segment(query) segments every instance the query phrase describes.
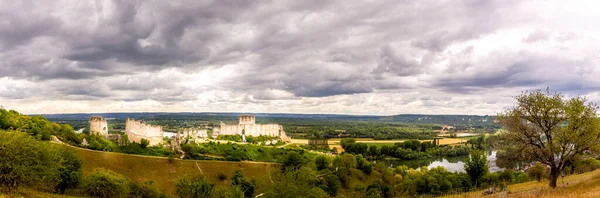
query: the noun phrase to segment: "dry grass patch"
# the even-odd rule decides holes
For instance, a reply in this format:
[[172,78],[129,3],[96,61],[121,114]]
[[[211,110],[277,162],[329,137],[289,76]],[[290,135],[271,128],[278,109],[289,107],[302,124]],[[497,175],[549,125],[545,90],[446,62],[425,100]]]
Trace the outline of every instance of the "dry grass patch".
[[[575,197],[600,197],[600,170],[595,170],[597,171],[574,175],[565,176],[565,184],[570,184],[563,188],[562,186],[561,178],[559,178],[556,189],[552,189],[548,187],[548,181],[546,180],[541,182],[533,181],[518,184],[508,185],[509,192],[508,196],[511,197],[523,198],[544,197],[557,198],[568,197],[566,198]],[[444,196],[445,197],[462,197],[466,198],[477,197],[506,197],[506,193],[500,192],[492,195],[482,196],[483,190],[471,192]]]

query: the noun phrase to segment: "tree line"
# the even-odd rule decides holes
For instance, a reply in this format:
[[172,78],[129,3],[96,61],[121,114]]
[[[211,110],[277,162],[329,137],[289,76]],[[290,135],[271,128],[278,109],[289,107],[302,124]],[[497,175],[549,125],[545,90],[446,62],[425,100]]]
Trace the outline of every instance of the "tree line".
[[400,143],[396,143],[392,146],[384,145],[383,146],[371,145],[364,143],[357,142],[351,138],[345,138],[340,141],[341,146],[346,152],[371,158],[382,158],[391,157],[405,160],[418,159],[424,159],[439,156],[453,157],[458,156],[465,156],[469,154],[470,150],[467,146],[460,145],[456,146],[439,145],[433,141],[429,141],[421,142],[417,140],[408,140]]

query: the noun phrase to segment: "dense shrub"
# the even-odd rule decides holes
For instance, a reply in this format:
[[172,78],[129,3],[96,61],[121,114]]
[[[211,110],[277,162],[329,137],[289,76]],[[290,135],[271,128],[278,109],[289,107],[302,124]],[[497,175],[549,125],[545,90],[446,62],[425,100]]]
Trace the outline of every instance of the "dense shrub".
[[[476,186],[478,186],[480,179],[485,176],[489,173],[489,164],[486,156],[482,151],[474,150],[476,151],[472,151],[470,156],[466,160],[464,163],[464,168],[467,173],[470,177],[472,182],[476,184]],[[488,182],[490,181],[490,178],[486,178]],[[493,180],[495,181],[497,177],[494,177]]]
[[571,170],[568,170],[572,173],[580,173],[592,171],[597,169],[600,168],[600,161],[597,160],[593,158],[586,158],[579,160],[575,161],[571,167]]
[[130,183],[130,190],[129,197],[150,198],[155,198],[164,197],[165,195],[161,193],[157,186],[155,185],[154,181],[150,180],[143,183],[139,183],[133,182]]
[[328,168],[331,162],[330,158],[328,156],[324,155],[318,155],[315,159],[315,165],[316,163],[317,170],[322,170]]
[[47,143],[37,141],[28,135],[21,132],[12,132],[0,131],[0,191],[5,192],[9,192],[14,191],[21,187],[33,187],[40,190],[47,191],[54,191],[61,181],[61,168],[66,168],[61,163],[61,155],[60,151],[51,149],[51,145]]
[[256,187],[256,183],[254,182],[248,181],[240,170],[235,170],[231,179],[232,180],[231,185],[235,187],[239,187],[242,191],[244,195],[244,197],[246,197],[250,198],[254,196],[254,192]]
[[176,185],[176,191],[179,197],[186,198],[209,197],[211,197],[211,193],[213,192],[214,184],[210,182],[204,177],[194,178],[187,176],[182,176],[177,179],[175,183]]
[[530,178],[535,179],[539,182],[541,182],[542,178],[544,178],[546,174],[546,167],[539,162],[537,162],[527,170],[527,173]]
[[80,182],[82,175],[82,163],[80,159],[76,156],[74,151],[70,148],[62,146],[58,147],[61,159],[60,167],[59,165],[58,169],[60,174],[61,182],[56,186],[56,190],[61,193],[64,193],[66,189],[71,188],[77,188]]
[[290,197],[304,197],[323,198],[330,197],[329,194],[318,186],[322,184],[318,178],[316,171],[304,166],[300,168],[295,170],[289,169],[283,172],[278,172],[273,176],[274,184],[267,186],[264,192],[263,197],[267,198]]
[[52,135],[54,135],[64,142],[69,144],[76,145],[81,142],[81,137],[73,132],[73,128],[66,124],[59,124],[53,123],[49,121],[45,118],[41,116],[29,116],[21,114],[13,110],[6,110],[0,107],[0,129],[20,131],[25,132],[29,134],[37,139],[44,140],[50,140]]
[[130,188],[128,179],[124,176],[109,170],[101,169],[95,169],[93,173],[86,177],[85,177],[82,185],[82,189],[89,195],[95,197],[107,198],[112,197],[127,197],[130,192]]
[[117,144],[116,143],[106,139],[101,136],[97,135],[88,135],[87,138],[88,144],[87,148],[94,150],[105,151],[115,152],[119,150],[119,148]]

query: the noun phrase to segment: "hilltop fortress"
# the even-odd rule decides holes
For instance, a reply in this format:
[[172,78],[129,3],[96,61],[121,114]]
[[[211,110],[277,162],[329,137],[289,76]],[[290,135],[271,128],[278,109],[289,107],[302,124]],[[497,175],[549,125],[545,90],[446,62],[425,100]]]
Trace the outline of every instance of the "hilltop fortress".
[[216,129],[213,133],[213,136],[224,135],[235,135],[258,136],[273,136],[280,137],[282,141],[290,142],[290,139],[285,133],[282,126],[278,124],[255,124],[256,119],[254,115],[241,115],[239,118],[239,124],[226,124],[222,122],[220,124],[220,128],[217,132]]
[[89,124],[90,122],[90,135],[97,135],[104,136],[108,135],[108,131],[107,122],[102,116],[92,116],[90,119]]
[[163,139],[164,132],[162,126],[156,126],[148,124],[147,123],[128,118],[126,121],[126,126],[125,131],[128,137],[129,141],[140,143],[142,138],[149,140],[149,146],[153,146],[162,143]]
[[[254,115],[240,115],[238,124],[226,124],[220,121],[220,127],[213,128],[213,139],[220,135],[234,135],[257,136],[264,136],[279,137],[282,141],[289,142],[290,138],[286,134],[281,125],[277,124],[256,124],[256,119]],[[157,126],[146,123],[142,121],[138,121],[128,118],[126,120],[125,133],[127,136],[129,142],[134,142],[141,143],[142,138],[149,141],[149,146],[154,146],[163,143],[164,131],[162,126]],[[177,132],[172,142],[178,145],[184,142],[195,142],[197,143],[206,140],[208,137],[208,130],[206,129],[185,128]],[[100,116],[92,116],[90,119],[90,134],[99,135],[111,140],[124,144],[121,135],[115,134],[108,134],[107,121]]]

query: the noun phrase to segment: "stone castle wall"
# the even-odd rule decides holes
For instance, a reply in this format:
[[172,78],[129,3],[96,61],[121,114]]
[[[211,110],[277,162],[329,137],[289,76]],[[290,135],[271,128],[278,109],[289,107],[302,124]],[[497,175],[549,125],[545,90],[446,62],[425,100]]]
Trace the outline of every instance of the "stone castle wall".
[[179,135],[184,138],[189,138],[190,141],[198,142],[207,138],[208,137],[207,133],[207,129],[199,129],[187,128],[177,133]]
[[163,139],[164,132],[162,126],[156,126],[148,124],[147,123],[128,118],[126,121],[126,126],[125,130],[127,135],[130,142],[134,142],[141,143],[141,138],[149,140],[149,145],[152,146],[162,143]]
[[103,136],[108,135],[108,131],[107,122],[103,117],[99,116],[92,116],[90,119],[89,124],[90,122],[90,134],[93,135],[99,135]]
[[283,131],[282,126],[278,124],[227,124],[221,123],[220,128],[220,135],[242,135],[243,130],[247,136],[280,136],[280,131]]
[[255,117],[252,115],[242,115],[239,119],[239,124],[226,124],[222,122],[220,124],[220,129],[212,132],[216,135],[242,135],[242,131],[247,136],[271,136],[280,137],[284,141],[289,142],[290,140],[288,136],[285,133],[282,126],[278,124],[255,124]]

